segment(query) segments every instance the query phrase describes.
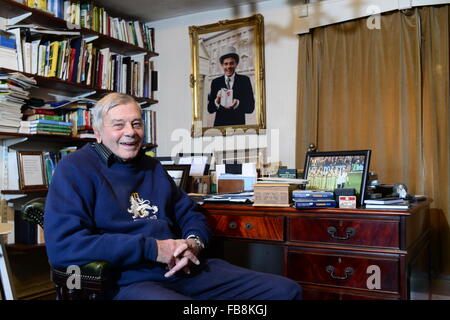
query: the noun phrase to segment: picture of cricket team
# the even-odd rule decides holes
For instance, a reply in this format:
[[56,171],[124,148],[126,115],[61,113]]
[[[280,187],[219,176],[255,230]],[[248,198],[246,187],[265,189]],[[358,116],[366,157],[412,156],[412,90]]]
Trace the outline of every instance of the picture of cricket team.
[[329,156],[311,157],[306,176],[308,181],[307,189],[312,190],[323,190],[332,191],[339,188],[353,188],[359,193],[363,179],[365,155],[350,155],[346,156]]

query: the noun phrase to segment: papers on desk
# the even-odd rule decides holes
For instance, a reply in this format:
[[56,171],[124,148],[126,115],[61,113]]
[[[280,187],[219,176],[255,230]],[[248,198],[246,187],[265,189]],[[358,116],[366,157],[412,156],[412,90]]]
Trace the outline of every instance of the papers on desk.
[[239,193],[235,193],[219,194],[209,196],[204,198],[203,201],[208,202],[221,202],[242,203],[253,203],[253,198],[254,192],[243,192]]

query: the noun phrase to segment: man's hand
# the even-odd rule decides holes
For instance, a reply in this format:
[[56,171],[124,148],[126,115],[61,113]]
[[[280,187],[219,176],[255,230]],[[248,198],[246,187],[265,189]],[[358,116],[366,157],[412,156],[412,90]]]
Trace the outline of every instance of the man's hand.
[[199,253],[201,248],[198,247],[194,239],[168,239],[166,240],[156,240],[158,248],[158,254],[157,261],[168,265],[169,271],[165,274],[166,278],[171,276],[183,268],[186,273],[190,274],[189,266],[191,263],[200,264],[200,262],[197,257]]
[[183,246],[187,246],[186,241],[187,240],[181,239],[169,239],[165,240],[156,240],[157,245],[158,253],[156,261],[162,263],[169,264],[173,261],[174,257],[174,254],[178,247]]
[[221,99],[221,91],[220,89],[217,93],[215,101],[217,105],[220,105]]

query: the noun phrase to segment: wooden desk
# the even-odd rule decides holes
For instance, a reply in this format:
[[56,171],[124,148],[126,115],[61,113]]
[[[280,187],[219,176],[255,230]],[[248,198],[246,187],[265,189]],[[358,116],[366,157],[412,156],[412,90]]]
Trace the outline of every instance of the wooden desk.
[[304,299],[430,299],[430,235],[429,200],[418,203],[408,211],[391,210],[343,209],[334,208],[298,210],[294,208],[262,207],[254,207],[250,205],[205,204],[200,207],[206,217],[215,237],[214,242],[221,239],[263,243],[283,247],[282,274],[298,282],[304,287]]

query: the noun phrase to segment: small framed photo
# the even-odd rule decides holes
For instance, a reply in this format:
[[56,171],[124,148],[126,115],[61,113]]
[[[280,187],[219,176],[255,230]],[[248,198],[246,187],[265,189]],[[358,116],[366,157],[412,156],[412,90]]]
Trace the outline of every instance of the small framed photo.
[[232,164],[251,163],[255,163],[257,169],[261,170],[267,161],[266,148],[252,148],[248,149],[243,149],[227,150],[215,151],[215,165],[224,164]]
[[197,177],[198,176],[205,176],[209,174],[210,167],[212,159],[213,153],[180,153],[176,156],[175,163],[178,164],[190,164],[191,166],[189,175]]
[[36,152],[18,151],[19,176],[20,188],[23,190],[30,189],[45,188],[47,187],[45,171],[44,167],[43,154],[42,152]]
[[190,165],[188,164],[184,164],[176,165],[166,164],[168,165],[163,165],[164,167],[167,171],[174,181],[177,187],[187,192],[188,192],[189,181],[189,177]]
[[306,156],[304,172],[304,179],[308,179],[307,189],[313,190],[332,191],[336,189],[355,189],[358,204],[363,205],[366,189],[366,185],[368,177],[368,173],[370,162],[371,150],[355,150],[351,151],[315,152],[308,152]]

